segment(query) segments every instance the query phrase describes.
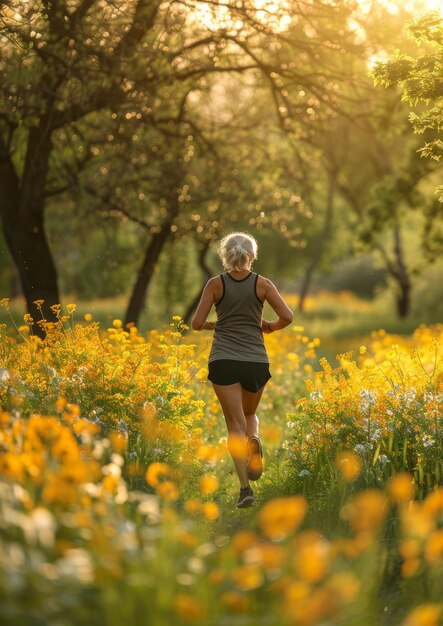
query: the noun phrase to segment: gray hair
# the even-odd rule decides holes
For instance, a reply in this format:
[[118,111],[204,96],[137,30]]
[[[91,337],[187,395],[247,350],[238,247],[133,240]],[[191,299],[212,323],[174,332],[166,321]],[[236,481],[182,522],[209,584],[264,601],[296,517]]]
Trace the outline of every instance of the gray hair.
[[226,236],[221,240],[219,248],[219,255],[223,266],[227,271],[249,269],[253,260],[257,258],[257,243],[253,236],[246,233],[239,232],[235,232]]

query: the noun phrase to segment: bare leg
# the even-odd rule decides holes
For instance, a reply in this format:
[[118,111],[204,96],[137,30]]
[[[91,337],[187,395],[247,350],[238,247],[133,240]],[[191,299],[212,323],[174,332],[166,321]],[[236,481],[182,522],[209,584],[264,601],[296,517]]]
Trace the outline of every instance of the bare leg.
[[259,420],[255,412],[256,412],[259,403],[265,387],[263,387],[255,393],[242,390],[242,404],[246,422],[246,434],[248,438],[253,437],[259,437]]
[[242,399],[242,388],[239,382],[231,385],[219,385],[213,384],[214,390],[221,405],[224,415],[228,431],[228,448],[233,459],[234,465],[242,488],[247,487],[249,483],[246,466],[247,454],[246,420],[243,408]]
[[246,422],[246,433],[248,440],[248,457],[247,466],[248,478],[251,480],[257,480],[261,477],[263,470],[263,465],[261,444],[259,438],[259,420],[255,412],[261,398],[264,387],[254,393],[243,390],[243,406]]

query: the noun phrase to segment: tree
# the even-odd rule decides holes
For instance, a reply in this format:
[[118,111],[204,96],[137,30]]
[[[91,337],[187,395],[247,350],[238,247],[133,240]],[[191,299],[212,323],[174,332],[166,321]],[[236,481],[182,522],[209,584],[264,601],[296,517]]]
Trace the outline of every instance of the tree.
[[[328,68],[320,65],[316,74],[298,72],[305,59],[314,59],[326,36],[329,46],[340,51],[354,44],[349,36],[343,45],[346,22],[353,8],[319,0],[311,5],[294,2],[288,11],[298,24],[294,37],[287,37],[281,28],[287,15],[272,2],[258,10],[253,0],[242,0],[234,5],[223,2],[128,0],[124,6],[103,0],[44,0],[30,4],[12,0],[2,4],[0,16],[2,32],[0,66],[0,206],[5,237],[19,272],[29,312],[36,314],[35,299],[44,299],[43,311],[47,319],[51,318],[51,305],[59,302],[56,270],[45,234],[45,211],[49,203],[56,203],[62,194],[69,194],[75,177],[65,172],[81,173],[100,157],[101,145],[120,137],[115,154],[124,153],[134,124],[141,128],[163,132],[166,136],[182,138],[186,125],[198,129],[189,113],[191,96],[195,90],[203,89],[211,77],[236,74],[246,75],[267,85],[271,93],[274,107],[283,124],[298,114],[288,99],[286,85],[295,83],[313,90],[320,99],[327,91]],[[156,229],[166,231],[177,210],[177,198],[183,196],[181,175],[169,184],[167,216],[151,232],[153,243],[163,242]],[[143,298],[143,288],[136,282],[138,308]],[[156,259],[146,251],[145,259],[150,266]],[[144,263],[138,278],[149,276]],[[132,164],[126,164],[125,171],[132,172]]]
[[[49,181],[56,166],[55,154],[62,130],[73,126],[80,120],[106,107],[120,107],[131,102],[132,92],[128,85],[128,64],[145,36],[152,31],[159,11],[160,2],[141,0],[121,19],[111,24],[118,11],[111,5],[105,6],[93,0],[83,0],[73,7],[70,3],[53,0],[33,6],[12,2],[5,3],[1,9],[2,31],[0,130],[0,206],[5,237],[19,273],[29,312],[35,316],[37,309],[33,301],[43,299],[43,313],[48,320],[52,318],[51,305],[59,302],[57,275],[45,233],[44,220]],[[138,63],[131,77],[150,89],[150,73]]]
[[[397,312],[400,317],[406,316],[410,307],[413,273],[421,270],[423,264],[412,261],[404,243],[405,227],[413,214],[430,215],[435,209],[435,204],[421,190],[424,181],[432,175],[432,168],[417,157],[415,141],[407,135],[406,111],[398,106],[398,93],[392,89],[381,96],[372,86],[367,71],[369,57],[383,49],[397,31],[399,16],[394,19],[382,19],[378,14],[374,23],[371,16],[364,22],[366,55],[349,55],[346,60],[349,65],[349,76],[354,77],[339,87],[343,90],[341,108],[333,120],[324,123],[324,116],[320,116],[317,124],[312,126],[310,135],[302,137],[304,142],[321,153],[323,168],[332,178],[336,192],[352,211],[354,224],[354,238],[378,254],[397,287]],[[315,245],[308,241],[307,252],[312,251],[306,278],[310,275],[309,268],[318,264],[325,242],[332,239],[328,223],[330,211],[322,211],[325,227],[321,236],[315,238]],[[338,221],[350,218],[341,211]],[[428,246],[428,238],[423,236],[422,247]],[[374,27],[379,28],[375,37],[372,33]]]
[[[443,18],[440,12],[434,11],[407,23],[406,27],[408,35],[418,46],[425,44],[426,54],[415,58],[412,56],[398,52],[391,61],[377,63],[374,68],[373,75],[376,84],[380,84],[385,86],[400,85],[403,92],[402,99],[414,107],[421,105],[419,112],[412,112],[409,117],[415,133],[421,134],[426,133],[430,139],[420,148],[419,153],[423,156],[439,162],[443,156],[443,141],[440,136],[443,126]],[[442,194],[439,200],[443,202],[443,187],[439,187]]]

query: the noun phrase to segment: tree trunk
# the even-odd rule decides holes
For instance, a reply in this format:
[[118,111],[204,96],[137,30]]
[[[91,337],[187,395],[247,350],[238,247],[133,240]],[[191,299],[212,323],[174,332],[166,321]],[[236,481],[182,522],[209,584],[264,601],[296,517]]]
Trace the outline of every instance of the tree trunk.
[[19,275],[14,269],[11,274],[9,282],[10,285],[9,290],[9,294],[12,299],[17,298],[23,296],[22,288]]
[[[42,314],[47,321],[54,321],[55,317],[50,307],[60,302],[57,285],[57,274],[41,222],[34,221],[23,223],[19,220],[15,220],[4,223],[4,231],[6,240],[19,272],[23,293],[26,300],[28,311],[34,319],[34,325],[33,332],[41,337],[45,335],[44,331],[37,323],[41,318]],[[44,301],[41,307],[41,312],[34,302],[40,300]]]
[[168,218],[162,225],[159,231],[153,234],[146,249],[144,258],[131,294],[124,321],[124,325],[132,324],[137,325],[144,306],[149,287],[154,273],[155,267],[164,246],[171,234],[172,219]]
[[[60,303],[57,281],[57,274],[44,230],[44,210],[45,199],[44,195],[50,155],[52,149],[50,119],[46,117],[41,119],[38,127],[30,128],[24,169],[21,185],[4,142],[0,139],[0,208],[5,239],[17,267],[28,311],[34,319],[33,331],[37,336],[44,337],[45,331],[38,323],[42,316],[49,322],[56,319],[51,309],[52,305]],[[44,300],[41,310],[33,303],[38,300]]]
[[410,293],[411,291],[409,282],[405,283],[399,283],[399,292],[396,299],[397,309],[397,313],[400,318],[403,319],[407,317],[409,313],[410,307]]
[[396,263],[396,277],[398,288],[397,301],[397,313],[399,317],[403,319],[408,315],[410,308],[411,283],[407,268],[404,260],[404,256],[401,236],[401,232],[399,223],[396,223],[394,227],[394,251]]
[[324,252],[326,244],[331,232],[331,227],[333,218],[335,187],[335,177],[332,173],[329,177],[327,203],[324,221],[323,228],[313,245],[313,252],[303,280],[299,295],[298,308],[298,312],[303,312],[305,300],[310,288],[311,283],[314,272],[320,261]]
[[211,277],[211,272],[210,268],[206,265],[206,258],[210,245],[211,241],[210,239],[206,239],[203,244],[198,256],[198,264],[200,268],[202,275],[202,284],[201,288],[193,300],[192,300],[183,316],[185,324],[189,325],[191,317],[198,305],[204,288],[207,282]]

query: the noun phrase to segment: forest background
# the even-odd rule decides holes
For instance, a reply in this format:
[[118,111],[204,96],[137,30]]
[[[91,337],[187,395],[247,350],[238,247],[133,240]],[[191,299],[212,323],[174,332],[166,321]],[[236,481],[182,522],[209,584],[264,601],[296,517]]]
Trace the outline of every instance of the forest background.
[[[443,613],[443,385],[442,310],[443,11],[439,0],[13,0],[0,3],[0,622],[7,626],[150,625],[238,625],[442,626]],[[257,237],[260,255],[253,268],[274,280],[297,315],[291,327],[265,336],[273,373],[260,404],[260,432],[264,445],[264,473],[254,487],[255,507],[236,511],[238,482],[228,453],[225,426],[207,378],[208,333],[188,333],[187,325],[208,277],[220,271],[216,242],[231,230],[245,230]]]
[[[98,2],[87,0],[80,2],[2,2],[0,134],[0,201],[3,229],[0,235],[0,294],[12,298],[12,311],[39,315],[33,302],[42,298],[45,317],[51,319],[51,304],[74,301],[103,323],[118,317],[148,330],[179,314],[189,320],[205,280],[220,271],[215,244],[227,231],[246,230],[258,238],[260,255],[253,269],[274,279],[283,292],[297,294],[292,301],[301,319],[337,334],[368,331],[378,326],[393,331],[410,331],[420,323],[438,322],[442,314],[442,205],[435,190],[441,180],[438,100],[441,96],[441,26],[437,3],[429,1],[261,2]],[[437,10],[411,27],[410,20],[433,8]],[[336,300],[319,292],[350,292]]]

